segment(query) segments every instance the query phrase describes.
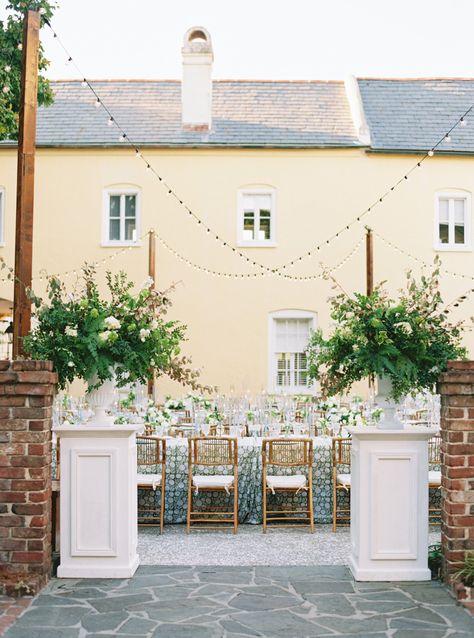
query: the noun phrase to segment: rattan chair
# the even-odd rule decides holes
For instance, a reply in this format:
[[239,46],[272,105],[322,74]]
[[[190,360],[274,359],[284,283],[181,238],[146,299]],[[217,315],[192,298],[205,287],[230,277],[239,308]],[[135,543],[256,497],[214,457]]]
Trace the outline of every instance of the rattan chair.
[[[263,532],[266,533],[268,522],[273,527],[291,527],[300,525],[309,526],[312,533],[314,529],[313,502],[312,487],[312,473],[313,443],[310,438],[288,439],[275,438],[277,439],[264,439],[262,445]],[[279,509],[268,509],[268,499],[270,494],[285,493],[297,494],[302,491],[307,493],[307,504],[303,506],[289,506]],[[268,467],[291,468],[306,468],[306,474],[276,475],[268,473]]]
[[332,477],[333,499],[333,518],[332,531],[336,531],[338,522],[350,523],[350,507],[340,507],[338,500],[338,492],[343,491],[350,496],[351,484],[351,473],[346,471],[351,467],[351,446],[352,442],[351,438],[334,438],[332,441]]
[[[136,436],[137,458],[137,489],[142,490],[153,491],[154,503],[152,506],[143,506],[138,508],[137,513],[138,526],[160,526],[160,534],[163,533],[165,502],[166,455],[166,441],[164,438],[152,436]],[[157,468],[155,473],[139,472],[151,467]],[[156,499],[156,491],[160,489],[160,504],[157,508]]]
[[56,434],[56,445],[55,449],[56,469],[55,479],[52,480],[52,488],[51,497],[52,501],[51,506],[51,532],[52,552],[55,553],[58,549],[60,545],[60,467],[60,438],[58,434]]
[[[441,436],[438,434],[431,438],[428,443],[428,459],[429,465],[441,465]],[[428,477],[429,489],[441,489],[441,470],[429,470]],[[441,512],[440,508],[430,507],[429,510],[429,523],[440,523]]]
[[[210,528],[229,526],[233,527],[233,534],[237,533],[238,523],[238,449],[237,438],[227,437],[194,437],[189,439],[188,458],[188,493],[187,530],[188,534],[192,526]],[[208,510],[202,508],[194,510],[193,496],[200,492],[225,492],[233,499],[233,504],[231,509],[216,508]],[[230,468],[229,473],[223,474],[204,474],[194,473],[194,468],[216,468],[220,466],[226,466]]]

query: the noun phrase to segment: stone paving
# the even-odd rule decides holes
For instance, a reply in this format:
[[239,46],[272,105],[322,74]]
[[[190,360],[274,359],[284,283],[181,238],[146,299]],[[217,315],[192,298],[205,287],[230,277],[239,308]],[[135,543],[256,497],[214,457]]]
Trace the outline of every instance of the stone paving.
[[349,570],[343,566],[244,567],[240,566],[141,566],[133,579],[119,580],[84,579],[80,580],[56,579],[39,595],[6,633],[4,638],[102,638],[106,636],[117,636],[123,638],[246,638],[253,636],[271,638],[327,637],[332,636],[379,638],[471,638],[474,634],[474,619],[462,608],[458,606],[445,588],[437,582],[415,583],[357,583],[352,580]]

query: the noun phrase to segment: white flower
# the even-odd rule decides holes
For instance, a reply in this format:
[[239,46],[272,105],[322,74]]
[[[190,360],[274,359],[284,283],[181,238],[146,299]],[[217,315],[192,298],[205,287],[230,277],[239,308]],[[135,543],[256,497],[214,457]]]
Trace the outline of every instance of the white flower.
[[154,280],[149,275],[142,284],[141,286],[141,290],[149,289],[154,283]]
[[410,335],[413,331],[411,324],[408,322],[399,322],[395,324],[394,325],[395,328],[398,328],[404,332],[405,334]]
[[354,313],[352,312],[347,312],[346,315],[346,319],[352,319],[354,317]]
[[78,333],[77,329],[69,326],[66,326],[65,331],[66,336],[77,337]]
[[357,351],[359,350],[359,346],[357,344],[353,344],[352,349],[354,350],[352,351]]
[[156,330],[158,327],[158,322],[155,318],[151,323],[150,326],[152,330]]
[[119,320],[112,316],[110,316],[105,318],[104,323],[107,329],[112,330],[118,330],[121,326],[121,324]]
[[70,361],[69,361],[67,365],[69,366],[67,367],[75,367],[75,366],[74,362]]
[[107,341],[111,333],[109,330],[105,330],[107,331],[100,332],[98,335],[98,337],[99,341],[103,342]]
[[143,343],[146,339],[150,334],[150,331],[151,330],[142,328],[139,333],[139,334],[140,339]]

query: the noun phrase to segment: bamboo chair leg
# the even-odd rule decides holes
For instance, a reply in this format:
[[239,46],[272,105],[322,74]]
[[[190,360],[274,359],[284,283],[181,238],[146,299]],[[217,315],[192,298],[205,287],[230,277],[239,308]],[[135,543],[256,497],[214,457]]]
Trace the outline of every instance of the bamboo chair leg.
[[235,534],[237,533],[238,523],[238,490],[237,483],[234,487],[234,524],[233,533]]
[[267,528],[267,495],[265,485],[263,487],[263,533],[266,534]]
[[192,484],[190,479],[188,482],[188,501],[187,522],[187,530],[186,530],[188,534],[190,533],[191,519],[191,511],[193,510],[192,495]]
[[332,531],[336,533],[337,523],[337,491],[334,476],[333,479],[333,514]]
[[165,487],[163,482],[162,481],[161,490],[161,499],[160,520],[160,534],[163,534],[164,522],[164,516],[165,496]]
[[308,492],[308,505],[310,520],[310,532],[314,534],[314,519],[313,504],[313,500],[312,489],[313,488],[309,487]]

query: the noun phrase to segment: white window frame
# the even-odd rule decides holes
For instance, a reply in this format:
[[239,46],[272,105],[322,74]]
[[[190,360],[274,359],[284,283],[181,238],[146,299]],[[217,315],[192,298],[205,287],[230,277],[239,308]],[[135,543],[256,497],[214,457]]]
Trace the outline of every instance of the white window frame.
[[268,317],[268,392],[271,394],[284,394],[315,395],[319,393],[319,385],[316,381],[307,386],[278,386],[276,383],[276,360],[275,356],[276,352],[276,320],[283,319],[305,319],[310,321],[310,333],[316,329],[317,325],[317,313],[313,311],[300,310],[294,309],[289,309],[271,312]]
[[4,187],[0,186],[0,247],[4,247],[6,245],[5,238],[5,201],[6,195]]
[[[238,210],[237,219],[237,245],[240,247],[277,247],[276,236],[276,193],[274,188],[270,187],[259,187],[257,188],[243,188],[239,189],[237,199],[237,206]],[[269,196],[271,200],[270,221],[270,239],[266,240],[248,240],[244,239],[244,204],[246,196],[254,196],[261,195]]]
[[[434,249],[437,251],[452,251],[465,252],[472,251],[472,239],[471,222],[472,214],[471,193],[463,190],[449,190],[445,191],[439,191],[435,193],[434,228]],[[444,244],[439,241],[440,207],[440,199],[465,199],[465,218],[464,222],[465,240],[464,244],[457,244],[452,241],[448,243]],[[451,236],[454,231],[454,206],[449,205],[449,235]]]
[[[104,189],[103,196],[102,232],[102,238],[101,245],[104,247],[127,246],[141,246],[141,190],[137,187],[122,187],[118,185]],[[136,240],[110,240],[109,233],[110,196],[115,195],[136,195]],[[124,225],[124,220],[121,224],[121,235]]]

